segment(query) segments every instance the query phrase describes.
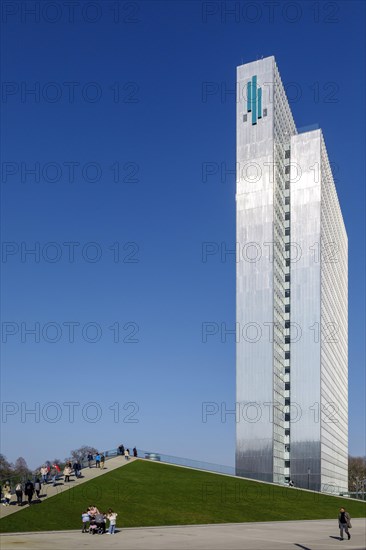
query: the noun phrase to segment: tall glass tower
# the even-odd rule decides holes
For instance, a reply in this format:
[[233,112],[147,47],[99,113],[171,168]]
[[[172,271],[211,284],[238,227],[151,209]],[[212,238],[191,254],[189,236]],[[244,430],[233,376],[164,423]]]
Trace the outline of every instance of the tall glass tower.
[[237,400],[239,412],[236,441],[236,475],[279,483],[294,482],[295,486],[336,493],[348,491],[348,241],[325,144],[321,130],[300,132],[296,128],[274,57],[270,57],[237,67],[237,74],[237,319]]

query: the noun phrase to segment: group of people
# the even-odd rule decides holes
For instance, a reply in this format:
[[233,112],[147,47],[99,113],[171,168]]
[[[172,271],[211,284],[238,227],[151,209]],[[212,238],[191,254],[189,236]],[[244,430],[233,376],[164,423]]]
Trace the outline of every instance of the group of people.
[[63,472],[64,477],[64,481],[65,483],[70,482],[70,477],[73,471],[76,479],[77,479],[81,476],[81,472],[82,466],[80,462],[81,461],[75,461],[72,465],[71,461],[68,461],[65,465]]
[[58,477],[61,473],[61,471],[60,466],[56,463],[51,466],[44,465],[40,468],[41,480],[43,484],[48,484],[48,481],[51,480],[54,487],[56,485],[58,478]]
[[[95,457],[95,467],[98,468],[104,469],[105,459],[105,454],[103,453],[99,454],[101,453],[98,452]],[[92,463],[94,459],[94,458],[92,453],[89,453],[87,457],[89,469],[90,468],[92,467]]]
[[[15,489],[15,493],[18,507],[23,505],[23,492],[27,499],[29,505],[33,503],[33,497],[35,492],[36,494],[38,502],[41,502],[41,480],[37,477],[34,482],[28,479],[24,485],[20,482],[16,485]],[[8,480],[3,484],[2,490],[4,497],[3,506],[9,506],[12,497],[10,481]]]
[[82,512],[81,516],[82,520],[82,533],[99,534],[106,534],[106,523],[109,519],[109,526],[107,534],[115,534],[116,520],[118,515],[110,507],[107,513],[101,512],[98,509],[95,505],[88,507],[86,511]]
[[[125,459],[125,460],[129,460],[130,456],[130,452],[128,448],[126,450],[123,444],[122,444],[118,447],[118,451],[120,455],[124,455]],[[133,455],[136,459],[138,455],[136,447],[134,447],[133,450]]]

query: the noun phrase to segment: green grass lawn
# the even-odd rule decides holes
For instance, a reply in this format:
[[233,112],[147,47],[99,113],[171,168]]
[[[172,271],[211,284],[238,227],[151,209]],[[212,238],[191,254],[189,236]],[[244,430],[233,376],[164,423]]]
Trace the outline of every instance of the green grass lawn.
[[97,478],[2,519],[0,523],[0,532],[77,529],[81,527],[81,512],[94,503],[101,511],[106,511],[110,507],[118,513],[117,527],[124,527],[237,522],[270,521],[337,518],[338,509],[343,503],[352,517],[366,517],[366,503],[350,501],[324,495],[304,492],[296,489],[260,483],[162,464],[139,460]]

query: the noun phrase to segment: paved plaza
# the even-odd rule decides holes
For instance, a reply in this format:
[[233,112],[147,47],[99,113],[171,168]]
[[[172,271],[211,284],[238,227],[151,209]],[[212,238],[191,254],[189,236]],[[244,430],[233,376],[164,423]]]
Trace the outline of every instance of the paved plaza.
[[88,549],[121,548],[128,550],[208,550],[332,550],[344,547],[348,550],[366,550],[366,519],[353,519],[352,537],[350,541],[346,540],[340,541],[337,520],[330,520],[253,523],[189,526],[120,529],[114,536],[83,534],[79,531],[9,534],[1,536],[1,550],[15,549],[64,550],[88,548]]

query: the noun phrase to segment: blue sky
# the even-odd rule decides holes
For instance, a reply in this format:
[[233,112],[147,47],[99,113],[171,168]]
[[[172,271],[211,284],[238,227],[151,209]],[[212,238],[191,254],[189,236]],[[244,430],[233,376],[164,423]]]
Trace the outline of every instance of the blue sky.
[[222,262],[219,253],[202,262],[202,242],[224,243],[228,250],[235,247],[235,176],[216,173],[203,182],[202,167],[207,162],[233,171],[235,164],[235,90],[236,65],[274,54],[299,128],[316,122],[323,130],[349,238],[349,386],[350,454],[365,454],[364,355],[364,219],[365,81],[364,34],[365,6],[363,2],[295,3],[256,3],[257,11],[242,2],[236,15],[225,14],[223,2],[120,2],[118,14],[111,9],[117,2],[80,2],[71,15],[61,1],[35,15],[26,13],[18,1],[3,3],[2,92],[2,398],[6,403],[2,418],[2,452],[12,461],[22,454],[33,467],[47,458],[66,457],[71,449],[87,443],[106,450],[123,442],[131,446],[230,465],[234,462],[235,426],[233,415],[214,415],[202,422],[202,402],[213,402],[233,410],[235,401],[235,341],[230,335],[224,344],[217,335],[202,343],[202,322],[235,325],[235,262],[231,254]]

